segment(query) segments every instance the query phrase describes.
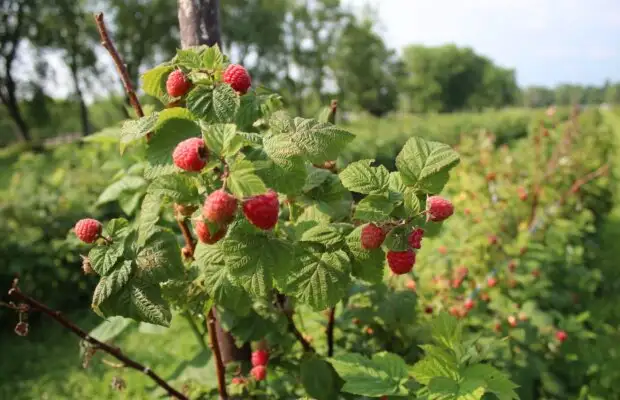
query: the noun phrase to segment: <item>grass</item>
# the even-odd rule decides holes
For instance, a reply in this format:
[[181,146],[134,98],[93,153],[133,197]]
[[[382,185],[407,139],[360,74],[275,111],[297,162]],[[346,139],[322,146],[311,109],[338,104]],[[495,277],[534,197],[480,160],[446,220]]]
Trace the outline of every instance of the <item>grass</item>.
[[[0,386],[0,398],[13,400],[54,399],[130,399],[135,400],[153,398],[151,389],[153,385],[151,379],[134,370],[113,368],[101,363],[102,355],[96,355],[87,369],[82,368],[79,345],[79,339],[48,319],[44,319],[39,329],[35,326],[29,336],[23,337],[8,335],[0,339],[0,374],[2,382]],[[137,325],[128,329],[114,342],[130,357],[149,367],[166,379],[180,375],[179,363],[188,362],[197,354],[201,354],[201,348],[184,318],[175,315],[170,329],[151,333],[139,330]],[[192,368],[184,370],[185,376],[205,373],[205,379],[214,376],[207,366],[211,354],[202,353]],[[91,313],[72,315],[73,320],[85,329],[91,329],[102,320]],[[112,379],[116,376],[122,377],[127,384],[127,388],[120,393],[111,387]],[[106,356],[106,360],[117,362],[113,358]],[[178,382],[174,387],[181,388]]]

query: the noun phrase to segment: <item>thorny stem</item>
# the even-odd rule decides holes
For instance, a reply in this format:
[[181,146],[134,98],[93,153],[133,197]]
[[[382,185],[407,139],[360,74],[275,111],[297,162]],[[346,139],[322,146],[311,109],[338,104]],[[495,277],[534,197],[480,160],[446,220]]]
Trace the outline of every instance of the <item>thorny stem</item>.
[[227,400],[228,396],[226,387],[225,374],[225,370],[217,337],[216,330],[216,320],[213,312],[213,308],[211,308],[208,313],[207,318],[207,324],[210,341],[210,345],[212,352],[215,356],[217,377],[218,383],[218,388],[220,400]]
[[[126,67],[117,50],[109,36],[104,20],[104,13],[96,13],[95,18],[96,23],[100,36],[102,46],[108,51],[112,58],[119,74],[125,90],[134,109],[138,118],[144,117],[144,113],[134,89]],[[151,134],[150,131],[147,135],[147,140],[150,139]]]
[[58,311],[53,310],[44,304],[25,294],[17,287],[17,278],[13,283],[13,287],[9,290],[8,294],[18,300],[28,304],[29,306],[46,314],[67,329],[84,340],[84,341],[114,357],[128,367],[143,373],[148,376],[167,392],[171,396],[180,400],[190,400],[186,396],[172,387],[158,375],[149,368],[128,357],[118,348],[109,345],[96,339],[80,328],[64,316]]
[[327,332],[328,353],[328,357],[332,357],[334,350],[334,338],[333,338],[335,322],[335,314],[336,306],[329,308],[329,314],[327,328],[326,334]]

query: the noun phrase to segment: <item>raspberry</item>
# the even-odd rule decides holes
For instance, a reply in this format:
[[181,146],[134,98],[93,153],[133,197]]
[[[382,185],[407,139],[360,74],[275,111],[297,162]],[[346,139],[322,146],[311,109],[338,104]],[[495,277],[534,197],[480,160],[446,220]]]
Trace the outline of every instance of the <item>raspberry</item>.
[[14,329],[14,331],[17,335],[22,336],[27,336],[29,332],[29,324],[25,322],[21,321],[19,322],[18,322]]
[[376,249],[380,247],[384,241],[386,236],[386,232],[381,228],[376,225],[371,223],[366,225],[362,228],[361,235],[361,244],[364,249]]
[[270,230],[278,223],[279,205],[277,193],[270,189],[267,193],[253,197],[245,201],[243,205],[243,212],[247,219],[254,225],[263,230]]
[[232,220],[237,209],[237,199],[233,196],[222,189],[220,189],[211,193],[205,200],[202,212],[203,216],[208,220],[215,223],[224,224],[229,222]]
[[248,90],[251,85],[251,78],[247,71],[243,66],[236,64],[232,64],[228,66],[224,72],[223,77],[224,82],[228,83],[233,89],[241,94],[245,94]]
[[195,232],[198,237],[200,241],[206,244],[213,244],[217,242],[225,236],[226,232],[226,228],[221,229],[212,236],[210,232],[208,226],[204,221],[199,220],[195,222]]
[[420,249],[421,247],[421,243],[424,233],[424,229],[420,228],[416,228],[416,229],[412,231],[408,238],[408,242],[411,247],[416,249]]
[[409,272],[413,269],[415,262],[416,255],[412,250],[400,251],[394,251],[390,250],[387,254],[387,259],[389,267],[394,274],[400,275],[405,274]]
[[204,140],[201,138],[189,138],[179,143],[173,152],[173,160],[175,165],[183,170],[197,172],[201,170],[206,164],[208,159],[208,155]]
[[265,379],[266,377],[267,372],[266,367],[262,365],[258,365],[258,366],[253,367],[250,372],[256,381],[261,381]]
[[464,303],[464,306],[466,310],[470,310],[474,308],[475,304],[475,303],[472,298],[467,298]]
[[191,82],[183,72],[182,70],[176,69],[169,74],[167,80],[166,85],[167,93],[172,97],[180,97],[187,93],[191,87]]
[[498,243],[498,237],[495,235],[489,235],[487,239],[488,239],[489,246],[490,245],[494,245]]
[[556,339],[562,343],[563,342],[568,339],[568,335],[565,331],[561,330],[559,331],[557,331],[555,335]]
[[433,312],[433,307],[431,305],[427,305],[424,309],[424,312],[427,314],[432,314]]
[[92,243],[96,241],[100,236],[102,229],[102,225],[99,221],[90,218],[86,218],[78,221],[74,228],[75,233],[79,240],[85,243]]
[[453,214],[454,210],[452,203],[448,200],[440,196],[430,196],[427,200],[427,221],[439,222],[445,220]]
[[455,288],[455,289],[460,287],[463,281],[463,279],[459,278],[452,280],[452,287]]
[[480,294],[480,296],[481,300],[485,302],[489,302],[490,301],[490,297],[488,293],[484,292]]
[[464,279],[468,274],[468,268],[464,266],[460,266],[456,269],[455,274],[458,278]]
[[438,250],[440,254],[444,255],[447,254],[448,249],[444,246],[440,246],[436,249]]
[[265,350],[257,350],[252,353],[251,358],[252,365],[255,367],[258,366],[266,366],[269,358],[269,353]]
[[235,385],[241,385],[245,384],[245,379],[242,377],[234,377],[231,379],[231,383]]
[[497,282],[497,279],[493,277],[489,277],[487,280],[487,284],[489,287],[493,287],[496,286]]
[[406,286],[409,290],[416,291],[417,285],[415,280],[411,279],[407,281]]
[[509,315],[507,319],[510,326],[512,327],[516,327],[517,325],[517,320],[514,315]]

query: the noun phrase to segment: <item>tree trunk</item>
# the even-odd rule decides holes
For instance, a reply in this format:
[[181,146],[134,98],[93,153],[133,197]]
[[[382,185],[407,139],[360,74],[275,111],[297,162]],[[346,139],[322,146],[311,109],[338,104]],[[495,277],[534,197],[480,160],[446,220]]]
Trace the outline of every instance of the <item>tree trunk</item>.
[[[219,0],[178,0],[178,15],[182,48],[201,45],[207,45],[212,46],[216,44],[221,47],[221,39],[219,19]],[[218,340],[223,361],[226,364],[232,361],[245,361],[249,362],[251,357],[251,349],[249,343],[244,343],[241,349],[237,347],[233,336],[228,332],[223,329],[215,313],[216,319],[216,333]]]
[[221,38],[219,18],[219,0],[178,0],[178,15],[182,47],[185,48],[193,46],[204,45],[212,46],[216,44],[221,48]]
[[71,73],[75,91],[78,101],[80,109],[80,118],[82,130],[82,135],[85,136],[89,135],[90,131],[90,125],[89,120],[88,109],[84,101],[83,94],[80,88],[79,79],[79,75],[77,65],[74,54],[72,58],[71,68]]
[[25,142],[31,142],[31,138],[28,126],[21,113],[16,95],[16,86],[11,74],[10,65],[7,65],[5,71],[6,76],[5,81],[6,94],[0,93],[0,98],[2,102],[7,108],[9,114],[18,128],[17,133],[20,139]]

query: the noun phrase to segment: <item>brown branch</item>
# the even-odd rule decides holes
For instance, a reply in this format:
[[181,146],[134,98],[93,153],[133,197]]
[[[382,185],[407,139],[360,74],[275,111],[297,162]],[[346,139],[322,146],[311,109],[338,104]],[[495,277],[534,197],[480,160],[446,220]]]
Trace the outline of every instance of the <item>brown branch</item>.
[[316,352],[312,345],[306,340],[301,332],[297,328],[294,322],[291,311],[286,309],[285,305],[286,301],[286,296],[280,293],[276,293],[276,299],[278,304],[283,313],[287,319],[288,330],[295,336],[302,346],[305,352],[309,352],[314,353]]
[[48,315],[58,323],[78,336],[88,343],[112,356],[123,363],[127,367],[134,369],[148,376],[167,392],[171,396],[177,399],[184,400],[189,400],[189,398],[173,388],[164,380],[149,368],[131,359],[122,353],[120,349],[99,341],[80,328],[64,316],[58,311],[53,310],[44,304],[23,293],[16,285],[16,280],[8,293],[9,295]]
[[328,353],[328,357],[332,357],[334,349],[334,338],[333,338],[335,322],[335,314],[336,306],[329,308],[329,314],[327,327],[326,334],[327,332]]
[[216,331],[216,320],[212,307],[207,314],[207,324],[210,341],[210,345],[212,352],[215,357],[219,396],[220,400],[227,400],[228,398],[225,376],[225,368],[223,362]]
[[565,203],[569,196],[578,192],[582,186],[596,179],[597,178],[607,174],[609,170],[609,164],[607,163],[596,169],[598,170],[593,171],[578,179],[571,185],[570,189],[566,191],[560,199],[560,205]]
[[[104,21],[104,17],[103,13],[96,13],[95,18],[96,23],[100,36],[102,46],[108,51],[112,58],[122,82],[127,95],[138,117],[139,118],[143,117],[144,113],[134,89],[125,64],[121,58],[109,35]],[[150,132],[147,136],[148,141],[150,138]]]

